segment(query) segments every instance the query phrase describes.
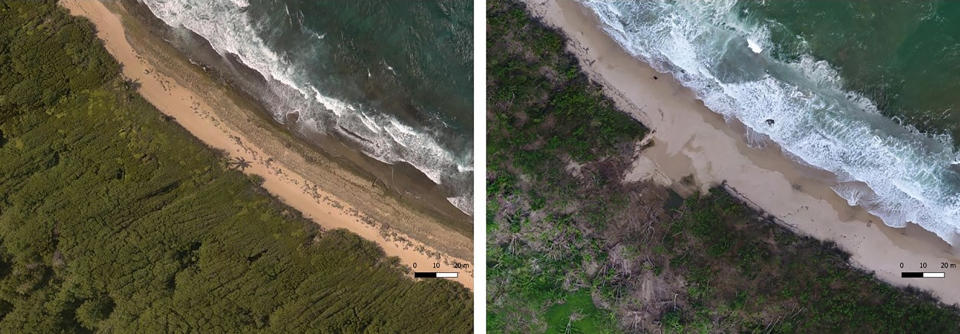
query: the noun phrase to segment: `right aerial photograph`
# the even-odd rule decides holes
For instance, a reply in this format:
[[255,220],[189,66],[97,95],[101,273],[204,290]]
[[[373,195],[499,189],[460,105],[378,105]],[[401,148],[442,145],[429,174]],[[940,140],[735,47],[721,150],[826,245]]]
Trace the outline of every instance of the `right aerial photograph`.
[[959,2],[745,1],[642,1],[488,0],[487,5],[487,131],[487,325],[490,333],[685,333],[960,332],[960,154],[960,16]]

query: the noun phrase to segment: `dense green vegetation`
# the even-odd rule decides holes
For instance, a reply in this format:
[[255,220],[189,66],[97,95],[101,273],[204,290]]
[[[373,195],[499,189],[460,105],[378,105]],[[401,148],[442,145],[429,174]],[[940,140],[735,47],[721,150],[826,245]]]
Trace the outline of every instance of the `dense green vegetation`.
[[[576,292],[591,283],[587,275],[571,278],[569,273],[580,272],[583,261],[591,261],[597,254],[594,243],[586,239],[575,222],[585,221],[598,227],[603,225],[609,212],[604,203],[588,200],[595,194],[579,191],[580,185],[567,174],[564,165],[590,162],[628,148],[645,130],[642,125],[615,109],[612,102],[579,69],[576,59],[564,50],[564,41],[559,34],[532,21],[521,5],[506,1],[489,1],[488,6],[488,127],[488,219],[487,226],[490,242],[488,246],[488,329],[522,332],[562,329],[592,333],[593,329],[615,327],[609,313],[595,308],[589,300],[589,293]],[[547,214],[540,221],[552,227],[543,230],[530,225],[533,210]],[[554,245],[562,250],[550,251],[522,245],[531,242]],[[580,316],[590,315],[573,323],[568,320],[572,307]],[[575,210],[552,210],[579,203]],[[606,183],[605,175],[596,174],[595,182]]]
[[[668,189],[642,182],[624,183],[621,179],[638,149],[635,144],[645,132],[644,127],[618,111],[580,71],[575,60],[563,48],[563,36],[530,17],[522,5],[509,0],[488,1],[488,223],[488,328],[493,332],[804,332],[957,332],[960,328],[960,314],[955,307],[946,307],[924,293],[894,288],[847,264],[848,255],[829,244],[795,234],[745,206],[720,188],[684,199]],[[588,134],[578,138],[578,130]]]
[[406,277],[396,258],[387,258],[377,246],[343,230],[323,231],[265,194],[254,179],[227,167],[223,157],[208,149],[144,101],[120,75],[118,64],[107,54],[87,21],[72,17],[51,1],[0,1],[0,195],[0,332],[305,332],[472,332],[471,293],[456,283],[441,280],[417,282]]

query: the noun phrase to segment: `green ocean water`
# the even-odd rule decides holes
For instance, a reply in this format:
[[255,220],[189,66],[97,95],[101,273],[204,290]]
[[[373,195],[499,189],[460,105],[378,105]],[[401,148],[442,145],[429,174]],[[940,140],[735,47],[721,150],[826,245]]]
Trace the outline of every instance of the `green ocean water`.
[[782,59],[795,59],[806,53],[825,60],[838,70],[847,88],[870,98],[884,115],[898,118],[924,132],[932,134],[949,133],[956,140],[960,135],[960,107],[954,107],[960,100],[960,1],[742,1],[737,4],[741,16],[746,20],[764,24],[769,28],[774,45],[771,51],[775,57]]
[[299,64],[308,80],[321,91],[342,99],[367,103],[388,113],[400,114],[403,118],[428,123],[433,118],[459,130],[469,130],[472,126],[472,3],[463,1],[319,1],[285,0],[281,1],[251,1],[244,14],[254,19],[254,26],[267,46],[294,64]]

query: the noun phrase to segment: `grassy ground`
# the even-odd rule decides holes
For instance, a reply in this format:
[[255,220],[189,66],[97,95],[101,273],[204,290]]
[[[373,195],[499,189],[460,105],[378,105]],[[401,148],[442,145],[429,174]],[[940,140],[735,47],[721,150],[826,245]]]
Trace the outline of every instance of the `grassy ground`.
[[308,332],[472,332],[471,292],[450,281],[416,282],[406,277],[396,258],[386,258],[376,245],[342,230],[324,231],[273,199],[258,186],[260,180],[231,169],[237,166],[203,145],[137,95],[133,83],[121,79],[118,66],[94,36],[90,23],[70,16],[53,1],[0,1],[0,332]]
[[522,5],[509,0],[488,1],[488,233],[488,325],[492,332],[715,332],[923,332],[960,330],[960,312],[940,304],[924,293],[894,288],[847,264],[847,255],[830,244],[792,234],[718,189],[683,199],[668,189],[646,183],[625,183],[620,180],[639,149],[635,144],[645,132],[645,128],[616,109],[581,72],[572,56],[563,50],[564,36],[531,18]]
[[597,308],[593,303],[591,295],[588,291],[581,291],[576,293],[569,295],[561,302],[549,308],[545,315],[547,322],[547,332],[554,333],[601,333],[605,331],[607,326],[612,324],[609,314]]

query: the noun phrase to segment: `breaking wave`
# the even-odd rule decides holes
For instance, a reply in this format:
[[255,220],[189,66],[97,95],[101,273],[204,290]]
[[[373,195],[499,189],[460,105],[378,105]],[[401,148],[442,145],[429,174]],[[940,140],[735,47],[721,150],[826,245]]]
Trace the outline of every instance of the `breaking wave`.
[[[261,37],[262,28],[257,24],[270,24],[262,20],[255,22],[245,13],[250,5],[247,1],[140,0],[160,19],[169,26],[185,28],[201,36],[222,56],[232,56],[249,68],[256,71],[266,79],[272,91],[266,104],[276,122],[286,122],[288,114],[296,114],[301,130],[336,133],[360,146],[365,154],[384,163],[406,162],[423,172],[430,180],[451,190],[450,202],[466,214],[472,214],[472,199],[473,157],[469,152],[459,154],[438,142],[437,138],[442,138],[438,131],[426,128],[414,128],[395,117],[360,103],[350,102],[325,94],[304,75],[305,69],[285,55],[272,50]],[[303,16],[286,9],[285,21],[303,21]]]

